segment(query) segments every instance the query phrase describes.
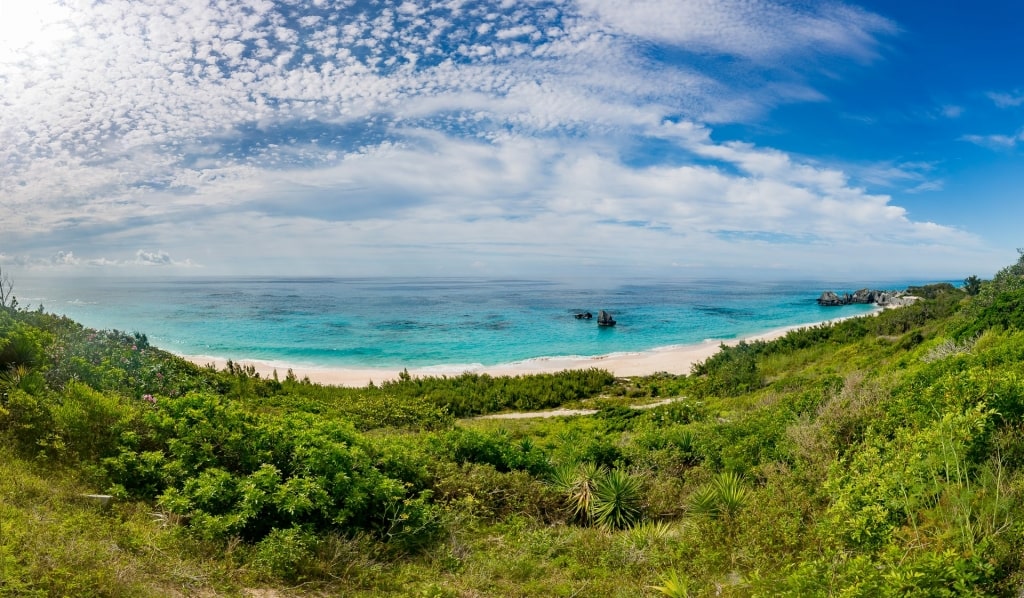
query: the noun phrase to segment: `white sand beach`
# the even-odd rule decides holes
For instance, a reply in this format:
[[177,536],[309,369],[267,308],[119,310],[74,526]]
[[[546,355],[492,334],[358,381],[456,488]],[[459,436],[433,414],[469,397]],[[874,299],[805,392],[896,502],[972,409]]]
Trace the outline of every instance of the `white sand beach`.
[[[704,361],[718,351],[721,344],[734,345],[741,341],[772,340],[782,337],[791,330],[849,319],[844,317],[813,323],[785,327],[737,339],[725,340],[710,340],[699,344],[672,346],[634,353],[620,353],[591,357],[564,357],[540,358],[507,364],[488,366],[438,366],[423,368],[408,368],[409,374],[415,377],[436,376],[456,376],[466,372],[485,373],[494,376],[511,376],[524,374],[549,373],[572,369],[602,368],[619,377],[641,376],[662,372],[673,374],[688,374],[694,364]],[[262,377],[271,377],[275,370],[282,379],[290,368],[299,379],[308,377],[310,381],[320,384],[355,387],[397,379],[402,368],[326,368],[282,365],[259,360],[233,359],[236,364],[253,367]],[[226,367],[227,359],[214,357],[185,355],[184,358],[202,366],[213,364],[218,370]],[[860,315],[872,315],[883,309],[879,307],[876,311]]]

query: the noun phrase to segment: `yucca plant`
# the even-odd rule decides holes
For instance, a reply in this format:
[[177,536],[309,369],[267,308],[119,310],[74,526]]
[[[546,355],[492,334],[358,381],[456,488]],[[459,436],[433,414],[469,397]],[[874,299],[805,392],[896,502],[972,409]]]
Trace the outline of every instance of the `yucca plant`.
[[691,430],[685,430],[675,435],[674,440],[675,445],[678,452],[687,456],[687,461],[694,462],[700,460],[697,456],[695,442],[695,436]]
[[749,494],[740,475],[733,472],[722,472],[713,479],[710,484],[696,491],[690,498],[689,502],[690,512],[709,516],[717,518],[721,517],[733,520],[748,502]]
[[565,499],[567,507],[572,517],[584,521],[589,521],[593,518],[595,492],[598,484],[607,474],[606,469],[590,462],[566,464],[555,468],[552,474],[551,480],[554,487],[566,495]]
[[689,499],[689,512],[695,514],[716,517],[719,512],[718,496],[715,488],[710,484],[699,489],[692,494]]
[[18,387],[23,379],[27,377],[31,371],[29,367],[23,364],[12,365],[8,370],[0,372],[0,388],[5,388],[12,389]]
[[734,543],[736,531],[736,518],[739,513],[746,505],[749,499],[749,494],[740,475],[734,472],[721,472],[710,483],[691,495],[689,507],[692,513],[706,515],[714,519],[720,520],[726,533],[724,539],[726,548],[730,556],[730,560],[735,566],[735,558]]
[[672,525],[664,521],[647,521],[633,525],[629,530],[629,534],[634,544],[641,546],[646,546],[658,541],[665,539],[672,531]]
[[718,497],[719,507],[721,514],[730,519],[735,517],[748,502],[749,494],[740,475],[734,472],[723,472],[716,477],[712,484]]
[[650,586],[650,588],[670,598],[688,598],[690,595],[687,581],[683,578],[674,570],[664,575],[660,579],[661,586]]
[[593,503],[593,519],[600,526],[606,529],[626,529],[639,519],[641,512],[641,484],[639,479],[619,470],[612,470],[602,478],[598,479],[595,489]]

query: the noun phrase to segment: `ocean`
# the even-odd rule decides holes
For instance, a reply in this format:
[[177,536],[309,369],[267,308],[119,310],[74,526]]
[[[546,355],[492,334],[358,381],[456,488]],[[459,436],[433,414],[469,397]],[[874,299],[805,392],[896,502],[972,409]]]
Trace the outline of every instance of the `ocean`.
[[[634,280],[596,288],[577,282],[457,278],[20,278],[15,280],[15,293],[20,305],[66,315],[89,327],[145,333],[153,345],[181,355],[264,361],[285,366],[328,368],[472,367],[508,364],[549,357],[578,357],[640,352],[658,348],[733,339],[783,327],[866,313],[872,306],[819,307],[815,300],[823,290],[850,291],[865,287],[887,289],[904,288],[907,283],[742,282],[719,280]],[[600,328],[595,321],[599,310],[611,311],[618,325]],[[587,310],[594,314],[594,320],[577,320],[573,314]]]

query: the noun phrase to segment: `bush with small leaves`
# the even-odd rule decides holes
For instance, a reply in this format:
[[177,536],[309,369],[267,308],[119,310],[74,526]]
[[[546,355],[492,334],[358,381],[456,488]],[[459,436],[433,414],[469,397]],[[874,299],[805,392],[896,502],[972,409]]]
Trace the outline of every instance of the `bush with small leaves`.
[[274,529],[256,545],[252,561],[256,569],[268,577],[282,579],[294,582],[299,579],[302,566],[311,559],[314,553],[317,541],[316,536],[309,531],[298,527],[293,527],[285,529]]

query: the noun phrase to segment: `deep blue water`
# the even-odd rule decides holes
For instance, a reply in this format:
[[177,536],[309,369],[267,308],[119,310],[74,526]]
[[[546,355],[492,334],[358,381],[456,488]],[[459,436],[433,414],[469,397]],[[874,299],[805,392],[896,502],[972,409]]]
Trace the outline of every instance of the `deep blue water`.
[[[258,360],[321,367],[418,367],[442,365],[493,365],[549,356],[593,356],[734,338],[777,328],[868,312],[870,306],[818,307],[814,301],[824,288],[850,292],[860,287],[901,288],[907,284],[792,282],[781,283],[704,280],[671,282],[638,280],[603,288],[587,288],[585,284],[530,280],[355,278],[148,278],[42,278],[17,280],[15,293],[23,307],[42,304],[47,311],[67,315],[88,326],[146,333],[152,344],[180,354]],[[601,308],[612,312],[619,324],[612,328],[597,327],[596,320],[578,321],[572,314],[586,310],[596,315]]]

